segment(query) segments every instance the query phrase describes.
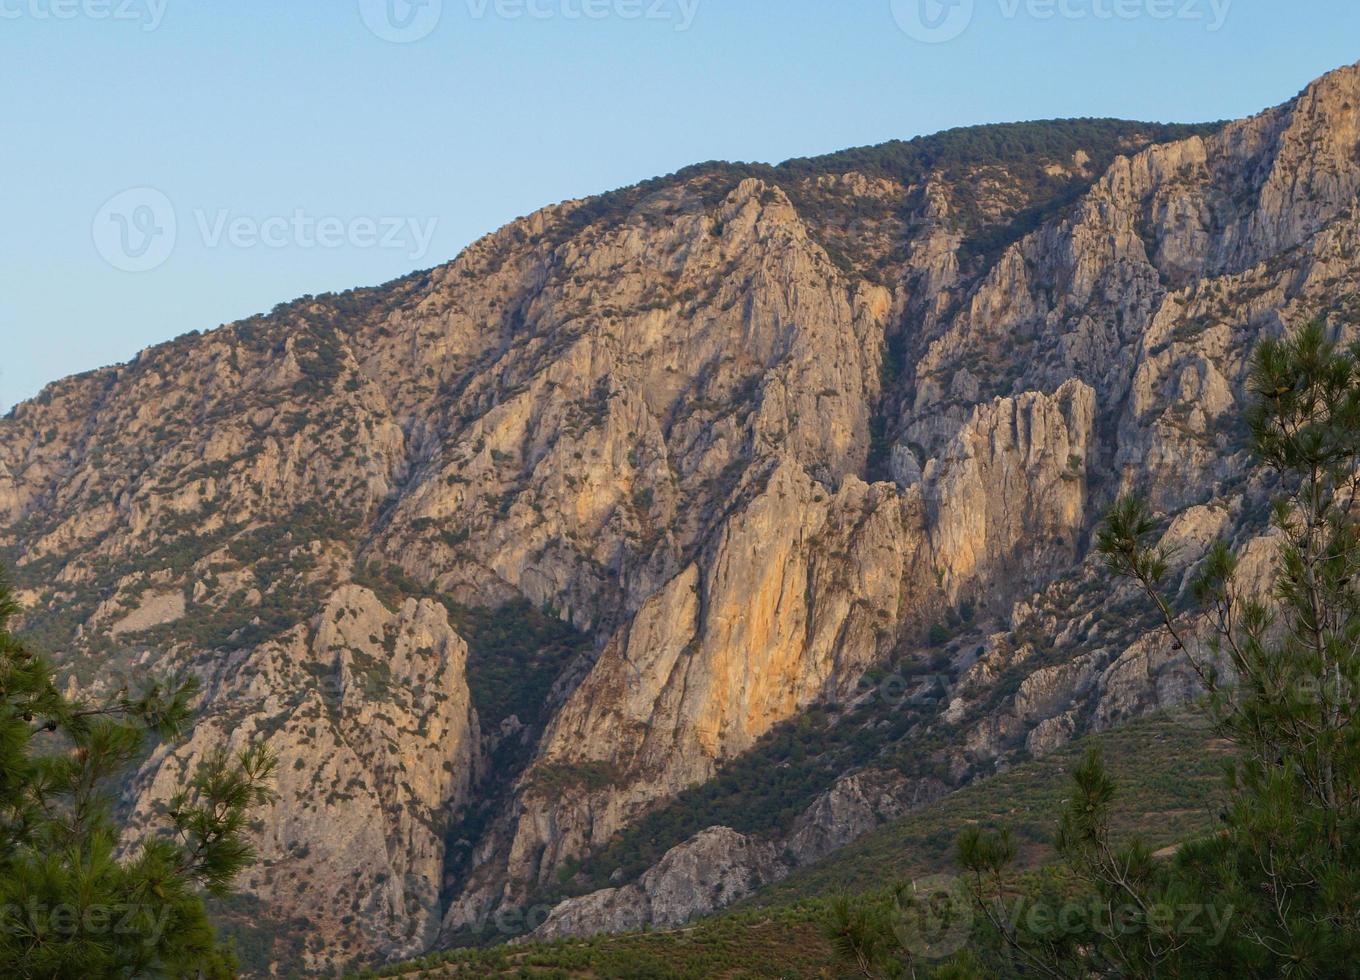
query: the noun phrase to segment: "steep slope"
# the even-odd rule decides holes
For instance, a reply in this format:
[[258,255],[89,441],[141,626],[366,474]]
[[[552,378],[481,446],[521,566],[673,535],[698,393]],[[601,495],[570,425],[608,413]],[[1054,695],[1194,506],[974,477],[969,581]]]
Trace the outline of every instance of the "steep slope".
[[[949,697],[913,704],[909,725],[855,722],[856,789],[811,766],[792,815],[731,846],[762,856],[770,840],[801,834],[809,857],[1016,756],[1181,700],[1190,689],[1173,655],[1111,615],[1086,559],[1091,526],[1117,490],[1150,494],[1185,541],[1258,533],[1260,488],[1245,480],[1231,425],[1247,354],[1259,335],[1319,314],[1343,329],[1356,317],[1359,68],[1324,77],[1293,102],[1244,122],[1192,130],[1092,120],[987,128],[773,167],[710,164],[600,198],[550,207],[479,241],[450,264],[374,289],[297,301],[269,314],[149,350],[130,364],[59,382],[0,422],[0,545],[32,609],[26,625],[84,687],[116,687],[119,672],[187,668],[205,678],[204,721],[186,744],[155,752],[128,793],[131,810],[149,821],[152,801],[215,741],[269,734],[283,751],[282,795],[261,843],[265,861],[249,885],[272,916],[309,919],[309,966],[410,954],[478,927],[499,911],[600,886],[579,868],[766,747],[811,710],[860,698],[862,677],[884,667],[945,677]],[[687,818],[685,837],[652,842],[661,854],[706,829]],[[845,799],[878,795],[847,823]]]

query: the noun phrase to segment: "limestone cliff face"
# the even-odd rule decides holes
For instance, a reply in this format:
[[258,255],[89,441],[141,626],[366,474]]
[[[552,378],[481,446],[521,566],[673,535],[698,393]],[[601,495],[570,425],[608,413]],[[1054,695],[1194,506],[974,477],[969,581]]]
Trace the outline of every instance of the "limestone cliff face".
[[[913,605],[932,588],[924,565],[919,500],[899,496],[890,485],[868,486],[852,476],[834,495],[808,477],[805,471],[782,460],[747,507],[725,524],[702,556],[645,603],[629,627],[610,641],[591,673],[556,716],[517,798],[520,811],[508,850],[508,875],[495,875],[498,894],[506,882],[541,883],[563,861],[605,841],[651,803],[711,776],[719,762],[748,748],[771,727],[846,684],[884,654]],[[544,783],[540,772],[605,772],[610,785]]]
[[438,929],[444,845],[440,827],[450,810],[466,801],[477,774],[479,729],[465,678],[466,645],[450,627],[445,609],[430,601],[407,600],[397,611],[388,610],[370,591],[351,585],[335,591],[314,621],[242,655],[202,668],[207,680],[201,719],[186,743],[160,750],[143,766],[135,785],[135,825],[155,822],[155,804],[176,792],[207,753],[224,746],[237,750],[265,738],[280,758],[276,804],[260,815],[259,863],[245,875],[242,886],[276,912],[306,918],[316,929],[308,944],[308,961],[314,968],[374,947],[389,955],[410,955],[430,945]]
[[924,475],[933,511],[931,553],[947,590],[956,595],[964,583],[983,588],[1002,575],[1032,581],[1070,565],[1078,556],[1079,540],[1087,521],[1087,466],[1095,438],[1096,399],[1094,391],[1082,381],[1070,380],[1050,395],[1032,392],[978,406],[941,456],[929,462]]
[[[865,672],[930,670],[948,678],[949,695],[895,732],[880,762],[808,787],[804,817],[777,835],[800,861],[843,843],[910,800],[1187,696],[1192,688],[1177,656],[1111,615],[1089,547],[1094,522],[1117,492],[1140,491],[1165,513],[1176,541],[1257,537],[1261,485],[1247,475],[1236,425],[1249,353],[1259,338],[1321,315],[1340,333],[1360,324],[1360,67],[1324,77],[1292,102],[1248,120],[1184,134],[1142,125],[1044,124],[1042,150],[1017,154],[1006,140],[907,144],[767,168],[709,165],[597,199],[560,204],[508,225],[443,266],[373,289],[299,300],[264,315],[147,350],[131,363],[59,382],[0,421],[0,558],[14,568],[34,636],[57,652],[71,684],[97,694],[128,670],[191,669],[205,680],[202,719],[186,743],[159,749],[128,792],[141,821],[211,746],[267,736],[283,754],[279,802],[260,837],[265,860],[246,884],[274,916],[313,920],[312,967],[366,962],[422,949],[499,909],[560,895],[558,876],[815,707],[854,699]],[[788,869],[787,853],[765,861],[772,839],[731,828],[668,842],[675,859],[605,894],[570,896],[554,927],[563,933],[628,921],[679,922]],[[564,660],[525,623],[531,614],[571,624],[588,638]]]
[[787,875],[788,868],[783,864],[773,843],[751,839],[724,827],[714,827],[671,849],[657,865],[647,871],[637,882],[620,888],[604,890],[560,904],[533,934],[533,938],[547,940],[637,929],[647,926],[670,927],[684,925],[696,917],[718,910]]
[[[644,604],[629,628],[614,637],[590,675],[558,713],[518,797],[519,812],[507,846],[504,871],[496,865],[489,885],[495,901],[522,900],[563,862],[602,844],[656,800],[712,776],[720,761],[750,748],[759,736],[814,702],[834,697],[890,651],[897,638],[948,591],[988,582],[983,573],[1000,574],[1014,566],[1016,582],[1043,576],[1054,550],[1071,558],[1084,511],[1084,453],[1092,423],[1091,391],[1076,383],[1050,397],[1034,395],[986,406],[957,438],[953,453],[930,463],[923,489],[865,484],[851,476],[834,495],[785,458],[778,461],[753,500],[722,527],[701,557]],[[605,772],[610,787],[542,785],[537,771]],[[475,888],[452,918],[453,927],[480,913]],[[1042,543],[1019,560],[1027,536]],[[937,512],[929,516],[922,495],[928,495]]]
[[[441,454],[415,473],[374,546],[375,551],[452,591],[489,594],[487,576],[535,602],[559,606],[582,626],[622,621],[687,565],[742,478],[743,462],[785,455],[834,488],[846,475],[863,471],[890,298],[886,290],[846,278],[832,265],[779,189],[750,178],[737,185],[711,212],[693,211],[687,201],[659,201],[632,214],[622,225],[563,244],[545,269],[489,271],[475,249],[433,280],[433,292],[452,309],[426,309],[438,324],[476,314],[460,308],[490,292],[499,316],[521,326],[468,375],[444,383],[465,386],[452,407],[436,407],[437,416],[458,420],[443,427]],[[461,548],[419,533],[430,521],[471,531]],[[412,344],[422,344],[430,319],[413,331],[403,319],[391,329],[412,332]],[[490,272],[489,282],[471,295],[459,283]]]
[[894,772],[878,770],[865,770],[841,778],[796,819],[787,840],[787,851],[799,865],[813,863],[886,822],[899,818],[945,795],[948,789],[943,782],[931,778],[913,780]]

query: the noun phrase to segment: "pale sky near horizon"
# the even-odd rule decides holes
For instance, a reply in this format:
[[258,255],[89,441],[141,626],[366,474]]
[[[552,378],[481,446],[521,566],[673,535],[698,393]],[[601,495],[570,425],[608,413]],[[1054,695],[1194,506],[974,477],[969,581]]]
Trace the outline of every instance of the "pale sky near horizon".
[[1360,58],[1360,4],[1346,0],[874,0],[366,0],[0,0],[0,269],[0,414],[59,377],[128,359],[144,346],[260,312],[296,296],[377,283],[448,260],[475,238],[543,205],[607,190],[712,158],[771,162],[978,123],[1079,116],[1189,122],[1241,117],[1288,100],[1314,77]]

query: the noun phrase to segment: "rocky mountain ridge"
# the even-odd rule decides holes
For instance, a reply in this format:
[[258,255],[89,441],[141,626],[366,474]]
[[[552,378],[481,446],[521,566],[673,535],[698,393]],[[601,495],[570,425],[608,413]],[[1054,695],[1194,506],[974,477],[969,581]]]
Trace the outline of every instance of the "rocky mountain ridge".
[[[139,825],[152,825],[152,805],[210,745],[267,735],[283,755],[280,799],[261,833],[262,864],[246,885],[272,916],[307,919],[309,968],[414,954],[473,932],[507,909],[557,904],[544,928],[553,934],[674,922],[717,908],[890,817],[1017,757],[1184,699],[1194,689],[1174,653],[1146,633],[1127,594],[1108,590],[1088,557],[1091,529],[1116,492],[1143,492],[1164,512],[1187,565],[1213,535],[1259,538],[1263,488],[1248,474],[1234,427],[1248,355],[1257,338],[1320,315],[1345,332],[1360,318],[1360,67],[1328,74],[1287,105],[1237,123],[1185,130],[1095,120],[988,128],[769,168],[712,164],[600,198],[548,208],[477,242],[451,263],[378,288],[296,301],[269,314],[147,350],[132,363],[59,382],[0,421],[0,546],[30,608],[26,628],[59,656],[72,684],[96,690],[146,668],[192,670],[204,679],[203,718],[187,743],[157,750],[127,792]],[[742,796],[780,801],[759,833],[704,819],[706,806]],[[733,767],[778,751],[777,788],[723,786]],[[940,680],[941,697],[884,696],[882,676]],[[801,723],[842,754],[785,751]]]

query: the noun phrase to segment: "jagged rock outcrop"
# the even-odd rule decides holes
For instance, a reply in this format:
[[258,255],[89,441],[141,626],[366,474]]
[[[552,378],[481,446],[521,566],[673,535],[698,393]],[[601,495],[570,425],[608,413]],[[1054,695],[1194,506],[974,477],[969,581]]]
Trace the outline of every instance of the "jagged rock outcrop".
[[246,873],[242,885],[275,913],[309,920],[308,957],[314,969],[373,947],[391,955],[410,955],[429,946],[438,930],[444,845],[439,827],[450,811],[466,802],[477,775],[479,730],[465,675],[467,649],[438,603],[409,599],[396,611],[387,610],[372,592],[352,585],[336,590],[313,622],[210,669],[201,719],[186,743],[153,754],[136,781],[134,826],[155,822],[155,804],[173,794],[202,759],[217,747],[239,748],[264,737],[279,757],[276,802],[260,816],[259,864]]
[[726,827],[713,827],[670,850],[659,863],[633,883],[620,888],[604,890],[561,903],[533,934],[534,939],[549,939],[637,929],[643,926],[676,927],[748,896],[758,888],[788,874],[774,844],[757,842]]
[[1094,390],[1076,379],[1062,384],[1051,396],[1034,391],[979,406],[939,457],[929,463],[924,476],[931,508],[931,553],[947,591],[956,596],[964,583],[983,590],[997,577],[1033,581],[1073,563],[1086,519],[1086,473],[1094,436],[1096,405]]
[[795,821],[786,842],[786,849],[800,865],[812,863],[888,821],[896,819],[945,795],[948,788],[943,782],[933,778],[912,779],[897,773],[880,770],[867,770],[840,779]]

